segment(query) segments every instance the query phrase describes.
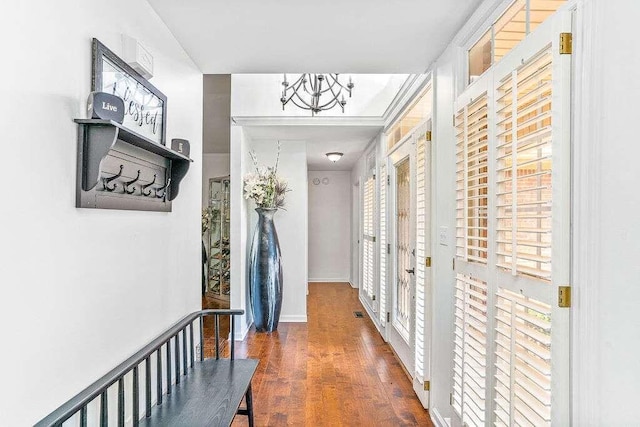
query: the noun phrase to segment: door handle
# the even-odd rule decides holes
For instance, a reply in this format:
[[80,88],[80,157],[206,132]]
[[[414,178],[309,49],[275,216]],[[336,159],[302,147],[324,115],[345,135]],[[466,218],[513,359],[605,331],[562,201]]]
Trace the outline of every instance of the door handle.
[[411,274],[415,274],[415,269],[413,268],[409,269],[405,269],[406,272]]

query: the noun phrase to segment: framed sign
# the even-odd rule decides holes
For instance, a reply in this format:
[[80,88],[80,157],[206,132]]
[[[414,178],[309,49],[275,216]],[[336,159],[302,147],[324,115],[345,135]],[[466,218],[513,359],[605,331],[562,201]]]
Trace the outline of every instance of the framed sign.
[[166,96],[146,80],[142,76],[94,37],[92,45],[92,91],[104,92],[118,96],[124,101],[125,111],[123,125],[130,130],[159,144],[166,145],[166,108],[167,100]]

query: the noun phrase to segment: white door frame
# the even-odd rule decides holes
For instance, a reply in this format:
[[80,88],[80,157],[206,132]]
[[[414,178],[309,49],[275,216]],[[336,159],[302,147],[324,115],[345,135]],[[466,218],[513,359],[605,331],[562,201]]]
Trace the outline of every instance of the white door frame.
[[[411,279],[409,301],[410,312],[409,317],[409,336],[406,340],[398,329],[395,309],[397,302],[397,278],[398,274],[397,255],[397,198],[396,165],[405,160],[409,160],[411,178],[410,183],[410,225],[411,247],[415,252],[415,198],[416,174],[415,141],[414,134],[411,133],[397,144],[389,154],[389,171],[390,181],[388,202],[389,210],[389,242],[391,246],[391,255],[389,259],[389,275],[387,300],[391,326],[387,330],[387,339],[412,379],[415,375],[415,274],[410,275]],[[415,255],[410,258],[412,267],[415,271]]]
[[[431,267],[432,245],[432,228],[431,223],[433,202],[432,197],[432,161],[433,157],[431,131],[432,123],[430,118],[415,128],[413,132],[413,138],[416,142],[416,267],[415,308],[416,312],[414,349],[415,355],[415,374],[413,380],[413,388],[424,408],[429,409],[429,387],[425,387],[425,383],[429,385],[431,376],[430,368],[431,364],[431,346],[432,332],[431,328],[432,310],[432,275],[433,271]],[[424,147],[424,159],[422,164],[419,150],[422,143]],[[424,181],[423,193],[419,195],[421,174]],[[418,226],[421,221],[425,223],[422,237]],[[422,319],[420,318],[419,307],[422,303]],[[421,277],[424,282],[421,286]]]

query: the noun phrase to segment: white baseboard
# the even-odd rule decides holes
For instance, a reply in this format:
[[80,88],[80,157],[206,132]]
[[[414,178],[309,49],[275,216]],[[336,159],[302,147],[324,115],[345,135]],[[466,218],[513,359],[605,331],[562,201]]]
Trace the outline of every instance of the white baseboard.
[[349,285],[350,284],[352,288],[357,289],[358,287],[359,286],[349,281]]
[[436,427],[449,427],[450,425],[450,419],[442,417],[442,416],[436,408],[432,408],[434,409],[429,410],[430,418],[431,416],[432,421]]
[[413,389],[416,394],[422,405],[425,409],[429,409],[429,391],[424,390],[424,383],[420,381],[417,377],[414,376],[413,381]]
[[253,322],[249,323],[251,324],[245,325],[241,325],[243,326],[238,329],[240,330],[236,330],[234,340],[237,341],[244,341],[248,333]]
[[372,322],[384,340],[384,338],[380,325],[377,315],[377,313],[373,312],[367,304],[366,304],[361,295],[359,295],[359,300],[365,311]]
[[281,315],[280,318],[279,322],[282,323],[306,323],[307,321],[307,316],[305,315]]
[[310,278],[309,277],[308,282],[323,283],[349,283],[349,279],[347,278]]
[[[307,315],[289,315],[291,316],[284,315],[286,316],[281,316],[279,322],[282,323],[307,323]],[[240,330],[237,330],[235,334],[235,341],[244,341],[250,329],[254,322],[251,322],[250,324],[240,328]]]

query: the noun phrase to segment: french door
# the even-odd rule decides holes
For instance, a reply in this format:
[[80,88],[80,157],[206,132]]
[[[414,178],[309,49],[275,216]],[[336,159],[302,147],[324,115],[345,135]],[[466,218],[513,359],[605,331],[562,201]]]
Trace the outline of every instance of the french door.
[[416,180],[416,159],[415,142],[412,136],[405,140],[390,156],[390,176],[392,216],[391,222],[393,227],[391,251],[393,264],[390,283],[391,287],[389,294],[391,305],[388,333],[389,342],[408,372],[413,376],[415,365],[415,278],[416,258],[415,254],[416,240],[415,236],[416,224],[415,206]]
[[416,177],[415,240],[415,339],[414,348],[415,366],[413,382],[414,390],[424,407],[428,408],[429,395],[425,383],[430,381],[431,329],[431,294],[431,211],[432,207],[431,190],[431,121],[429,120],[416,129],[413,134],[416,156]]
[[559,288],[569,284],[570,240],[570,92],[571,56],[560,52],[560,34],[571,31],[571,13],[560,12],[547,20],[463,93],[456,102],[455,125],[456,129],[457,223],[456,227],[454,357],[452,404],[457,417],[455,424],[525,426],[569,425],[569,310],[558,305]]

